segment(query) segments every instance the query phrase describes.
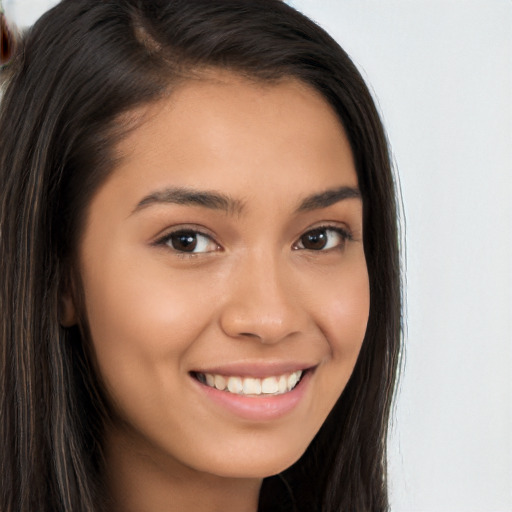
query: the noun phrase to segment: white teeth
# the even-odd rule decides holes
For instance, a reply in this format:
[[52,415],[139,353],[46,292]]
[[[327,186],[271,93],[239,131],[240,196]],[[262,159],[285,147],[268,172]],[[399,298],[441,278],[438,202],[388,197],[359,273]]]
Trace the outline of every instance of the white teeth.
[[291,373],[278,376],[267,377],[263,379],[248,377],[244,378],[237,376],[226,376],[218,374],[200,374],[199,380],[210,387],[236,394],[257,396],[260,395],[273,395],[282,394],[290,391],[296,386],[300,379],[303,372],[300,370]]
[[247,395],[251,394],[252,395],[257,395],[261,394],[261,381],[260,379],[250,378],[245,378],[243,381],[243,393]]
[[286,392],[287,386],[287,377],[283,375],[283,376],[280,377],[278,381],[278,393],[282,393]]
[[276,377],[268,377],[264,379],[263,378],[261,387],[262,393],[267,394],[273,394],[278,392],[278,385]]
[[242,392],[243,388],[242,379],[239,377],[229,377],[228,381],[227,382],[227,388],[229,392],[238,394]]
[[293,373],[288,377],[287,384],[288,388],[293,389],[297,383],[298,382],[298,378],[296,374],[294,373]]
[[215,375],[214,377],[214,381],[215,387],[219,390],[224,390],[226,387],[226,378],[220,375]]

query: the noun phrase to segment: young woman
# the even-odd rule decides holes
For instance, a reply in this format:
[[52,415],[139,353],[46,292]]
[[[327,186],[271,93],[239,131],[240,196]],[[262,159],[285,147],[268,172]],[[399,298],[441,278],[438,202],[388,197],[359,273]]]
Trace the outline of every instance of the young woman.
[[387,511],[386,432],[400,349],[400,284],[395,195],[385,135],[367,87],[344,51],[315,24],[279,0],[64,0],[27,32],[8,67],[3,70],[4,92],[0,113],[1,409],[1,511],[19,511],[292,511]]

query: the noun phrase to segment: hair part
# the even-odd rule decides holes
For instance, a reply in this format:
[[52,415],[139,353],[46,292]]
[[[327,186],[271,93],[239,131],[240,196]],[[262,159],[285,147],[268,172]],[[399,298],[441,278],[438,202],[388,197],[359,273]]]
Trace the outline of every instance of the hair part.
[[263,83],[274,83],[284,78],[294,78],[316,89],[334,109],[343,125],[353,153],[363,202],[364,246],[370,282],[370,313],[366,337],[353,373],[339,401],[302,458],[282,474],[265,480],[261,493],[260,510],[278,510],[276,503],[282,501],[282,510],[335,512],[340,510],[387,511],[386,454],[387,427],[400,354],[401,305],[396,196],[385,134],[369,91],[353,63],[334,40],[310,20],[279,0],[122,0],[63,0],[24,35],[13,59],[2,71],[5,90],[0,110],[0,252],[4,275],[0,287],[1,335],[0,442],[0,511],[98,511],[106,501],[102,481],[102,434],[109,412],[86,331],[59,325],[59,302],[62,291],[74,281],[73,266],[89,202],[121,157],[114,151],[119,141],[144,119],[135,114],[191,79],[201,79],[209,69],[226,70]]

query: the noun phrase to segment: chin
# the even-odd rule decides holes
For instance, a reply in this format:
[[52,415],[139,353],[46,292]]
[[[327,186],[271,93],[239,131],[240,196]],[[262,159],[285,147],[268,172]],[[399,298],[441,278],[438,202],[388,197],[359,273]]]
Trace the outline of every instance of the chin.
[[203,469],[208,472],[214,473],[218,476],[229,478],[241,478],[262,479],[273,476],[282,472],[287,469],[300,459],[305,450],[284,454],[269,453],[265,455],[263,449],[258,455],[248,454],[242,457],[238,456],[230,457],[226,456],[220,461],[214,462],[207,468]]

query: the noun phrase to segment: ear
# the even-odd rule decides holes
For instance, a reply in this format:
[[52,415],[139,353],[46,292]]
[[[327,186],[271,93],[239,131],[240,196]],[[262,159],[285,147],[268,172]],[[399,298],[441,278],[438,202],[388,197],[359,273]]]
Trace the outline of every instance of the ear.
[[78,323],[78,318],[76,313],[76,309],[73,298],[71,293],[65,292],[67,293],[62,293],[59,299],[59,322],[62,327],[68,328],[73,326]]
[[68,328],[78,324],[78,317],[73,284],[72,279],[67,275],[63,280],[60,287],[59,301],[58,308],[59,322],[62,327]]

